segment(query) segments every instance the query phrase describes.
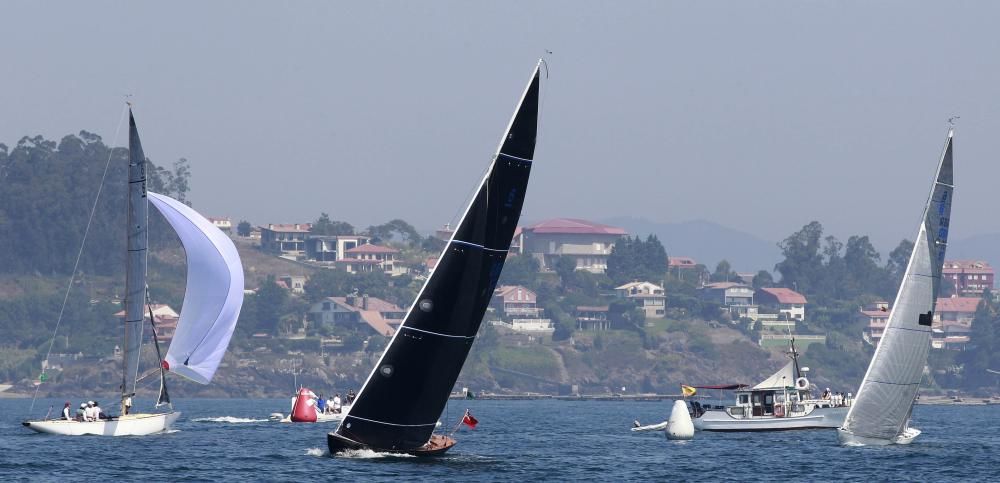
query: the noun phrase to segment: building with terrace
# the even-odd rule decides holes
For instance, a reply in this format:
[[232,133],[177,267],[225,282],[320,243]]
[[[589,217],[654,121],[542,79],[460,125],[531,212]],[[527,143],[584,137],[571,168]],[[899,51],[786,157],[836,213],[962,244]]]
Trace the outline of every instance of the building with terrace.
[[311,227],[309,223],[302,224],[270,224],[260,227],[261,234],[260,243],[263,251],[289,258],[297,258],[304,257],[306,253],[306,238]]
[[980,296],[983,292],[992,290],[994,286],[994,270],[986,261],[972,260],[945,260],[941,274],[943,278],[952,282],[955,288],[955,294],[962,296]]
[[625,229],[578,219],[559,218],[542,221],[529,226],[521,227],[515,234],[513,245],[517,247],[520,253],[537,257],[543,270],[551,270],[560,257],[569,257],[575,261],[577,270],[584,270],[594,273],[604,273],[607,268],[607,260],[616,242],[627,234]]

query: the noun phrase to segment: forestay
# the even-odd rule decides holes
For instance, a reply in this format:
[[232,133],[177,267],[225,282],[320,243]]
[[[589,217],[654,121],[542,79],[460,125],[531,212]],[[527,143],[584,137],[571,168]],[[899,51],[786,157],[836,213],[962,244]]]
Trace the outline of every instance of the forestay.
[[165,358],[169,370],[202,384],[209,384],[224,355],[237,322],[243,300],[244,275],[239,255],[231,239],[209,221],[185,204],[164,195],[148,192],[149,200],[166,219],[181,239],[187,258],[187,283],[180,319]]
[[930,349],[931,328],[946,248],[953,189],[952,131],[949,131],[945,149],[941,159],[935,181],[903,280],[888,320],[884,334],[874,354],[867,372],[842,429],[857,436],[876,439],[893,440],[905,430]]

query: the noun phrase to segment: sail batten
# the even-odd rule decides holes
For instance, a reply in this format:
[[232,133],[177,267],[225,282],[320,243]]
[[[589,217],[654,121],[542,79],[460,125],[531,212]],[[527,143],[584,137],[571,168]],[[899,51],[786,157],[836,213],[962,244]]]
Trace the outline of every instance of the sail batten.
[[537,129],[540,67],[536,66],[487,172],[444,249],[435,269],[422,288],[399,328],[361,389],[344,420],[336,431],[336,436],[371,447],[394,450],[419,448],[429,440],[470,350],[499,277],[520,215],[533,159]]
[[209,384],[224,355],[237,322],[243,300],[244,276],[238,252],[232,240],[206,219],[188,206],[167,196],[150,192],[149,200],[166,219],[181,240],[187,257],[187,281],[184,302],[176,329],[165,358],[169,370],[201,384]]
[[885,330],[841,430],[855,436],[877,440],[893,441],[905,432],[928,357],[935,304],[939,290],[949,228],[953,188],[952,131],[950,129],[909,261]]

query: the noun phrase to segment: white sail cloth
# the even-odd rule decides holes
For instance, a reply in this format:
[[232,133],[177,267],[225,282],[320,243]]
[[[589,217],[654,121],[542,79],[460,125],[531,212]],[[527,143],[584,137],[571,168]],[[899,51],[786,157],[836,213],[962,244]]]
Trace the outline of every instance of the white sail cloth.
[[793,386],[796,381],[794,363],[794,361],[789,361],[785,366],[768,378],[753,387],[753,389],[764,389],[781,388]]
[[169,370],[199,383],[208,385],[224,355],[238,319],[243,300],[244,274],[238,253],[231,239],[209,221],[185,204],[164,195],[148,192],[149,199],[175,230],[184,246],[187,258],[187,284],[180,318],[165,360],[169,366]]

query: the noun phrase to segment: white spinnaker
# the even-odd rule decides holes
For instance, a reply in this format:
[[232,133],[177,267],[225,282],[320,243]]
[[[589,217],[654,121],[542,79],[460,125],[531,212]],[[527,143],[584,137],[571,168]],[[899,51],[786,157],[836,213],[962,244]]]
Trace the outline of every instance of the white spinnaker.
[[793,386],[795,383],[795,374],[794,361],[789,361],[785,366],[768,378],[753,387],[753,389],[761,389]]
[[171,371],[202,384],[208,384],[224,356],[238,319],[243,300],[244,275],[239,255],[231,239],[209,221],[185,204],[164,195],[148,192],[148,198],[174,229],[181,240],[187,256],[187,282],[183,306],[175,333],[165,358]]

